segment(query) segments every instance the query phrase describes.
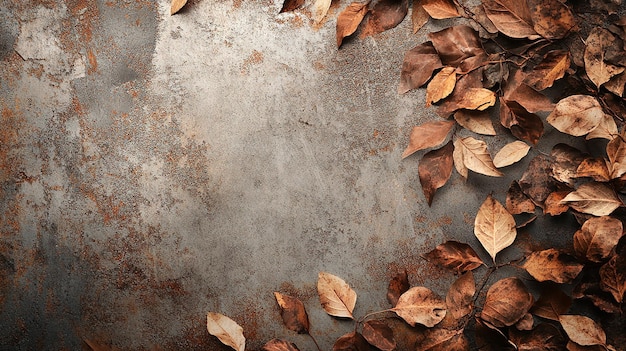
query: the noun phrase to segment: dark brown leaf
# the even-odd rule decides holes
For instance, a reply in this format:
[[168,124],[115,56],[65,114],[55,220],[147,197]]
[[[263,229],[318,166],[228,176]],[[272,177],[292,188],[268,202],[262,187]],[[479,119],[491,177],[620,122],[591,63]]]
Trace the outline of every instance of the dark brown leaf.
[[532,88],[523,81],[527,78],[521,70],[511,72],[504,88],[504,92],[503,99],[509,101],[515,101],[525,108],[529,113],[544,112],[549,112],[554,109],[554,105],[550,99],[541,93]]
[[616,302],[621,303],[623,302],[624,293],[626,292],[626,258],[622,255],[614,254],[610,260],[601,267],[599,272],[600,276],[600,285],[603,290],[612,294]]
[[525,77],[525,83],[537,90],[543,90],[552,86],[555,81],[563,77],[570,66],[570,54],[565,51],[555,50],[547,53],[539,64],[537,64],[529,74]]
[[623,226],[620,220],[607,216],[592,218],[586,221],[582,226],[574,235],[574,247],[576,254],[593,262],[599,262],[608,257],[612,250],[617,244],[623,233]]
[[447,241],[444,243],[439,245],[433,250],[426,254],[425,258],[429,261],[459,273],[463,273],[477,268],[484,264],[473,249],[467,244],[454,241]]
[[446,319],[450,318],[453,322],[451,326],[456,327],[458,321],[472,311],[473,307],[473,299],[476,292],[476,287],[472,271],[468,271],[462,275],[451,285],[446,297],[446,303],[448,310],[446,315]]
[[280,13],[293,11],[303,6],[305,2],[305,0],[285,0],[282,7],[280,11]]
[[425,42],[406,52],[402,66],[402,69],[398,91],[401,95],[411,90],[423,86],[430,78],[435,70],[442,67],[442,63],[437,52],[431,42]]
[[568,6],[564,3],[558,0],[527,0],[530,12],[530,16],[532,21],[534,30],[543,37],[550,40],[557,39],[561,39],[572,31],[576,29],[576,18]]
[[524,213],[535,213],[535,205],[532,200],[523,193],[517,181],[513,181],[510,186],[507,192],[506,200],[505,205],[507,211],[513,215]]
[[483,0],[482,2],[487,16],[499,31],[508,36],[514,38],[527,38],[532,40],[540,37],[533,27],[533,22],[531,17],[531,13],[526,1],[508,0]]
[[426,0],[414,0],[413,3],[412,14],[411,18],[412,22],[413,33],[417,33],[428,21],[430,19],[430,15],[425,11],[422,5]]
[[410,288],[410,285],[408,280],[408,276],[406,270],[404,272],[400,273],[393,277],[389,283],[387,293],[387,299],[392,306],[395,307],[400,296]]
[[396,346],[396,340],[395,342],[393,331],[385,322],[377,320],[371,320],[364,323],[363,327],[362,334],[369,344],[377,348],[382,351],[390,351],[395,350]]
[[417,151],[437,146],[444,142],[452,128],[454,127],[455,123],[454,121],[435,121],[433,122],[428,122],[421,124],[423,125],[413,127],[410,137],[409,144],[402,154],[402,158],[405,158]]
[[484,351],[517,351],[516,347],[500,329],[493,326],[479,318],[476,318],[475,334],[477,347],[477,350]]
[[442,63],[447,66],[457,67],[466,59],[473,56],[484,54],[480,39],[477,32],[469,26],[461,25],[446,28],[440,31],[428,34],[434,47],[439,54]]
[[408,0],[380,0],[373,7],[362,32],[360,36],[362,38],[372,35],[378,34],[395,27],[403,21],[408,12]]
[[462,330],[452,330],[437,328],[432,329],[422,329],[418,338],[415,344],[415,351],[469,351],[469,343]]
[[527,111],[522,105],[514,101],[508,101],[501,98],[500,101],[500,120],[502,125],[510,130],[513,135],[521,140],[525,140],[535,145],[536,145],[543,132],[544,128],[543,123],[540,117]]
[[278,339],[272,339],[265,344],[262,349],[264,351],[299,351],[299,350],[296,345],[290,342],[284,340]]
[[531,313],[526,313],[522,318],[515,323],[515,328],[511,329],[516,329],[522,331],[528,331],[533,329],[534,323],[534,319]]
[[557,189],[557,183],[551,175],[552,161],[547,156],[539,155],[532,159],[526,171],[522,176],[519,182],[520,187],[527,196],[532,199],[535,204],[542,206],[548,195]]
[[445,185],[451,175],[453,166],[453,159],[452,157],[454,148],[451,140],[445,146],[439,149],[430,151],[424,155],[418,167],[418,172],[421,186],[429,206],[431,205],[436,191],[438,189]]
[[606,50],[613,45],[616,38],[607,30],[600,27],[596,27],[590,33],[586,41],[586,46],[584,54],[585,69],[588,77],[596,86],[598,88],[605,83],[609,81],[612,77],[624,72],[625,68],[608,63],[605,60]]
[[549,280],[558,283],[569,283],[573,281],[583,269],[583,265],[577,262],[575,258],[555,249],[551,248],[543,251],[533,252],[522,266],[532,277],[541,282]]
[[525,315],[533,304],[533,297],[521,280],[515,277],[509,277],[501,280],[495,283],[489,288],[481,315],[481,319],[496,327],[503,327],[513,325]]
[[281,310],[281,315],[283,322],[287,328],[300,334],[309,334],[309,324],[308,315],[302,302],[297,298],[282,294],[278,292],[274,292],[276,300]]
[[357,29],[359,25],[365,16],[368,10],[369,1],[367,2],[354,2],[341,12],[337,18],[336,33],[337,47],[341,46],[343,39],[353,34]]
[[544,287],[539,298],[535,303],[531,309],[531,313],[537,316],[548,319],[558,321],[558,317],[568,311],[572,303],[572,299],[567,295],[558,287],[551,284]]
[[581,162],[576,171],[576,177],[580,178],[583,177],[587,177],[591,178],[596,181],[601,182],[606,182],[610,180],[610,176],[606,161],[602,158],[586,158]]
[[510,339],[517,347],[517,351],[559,351],[564,350],[566,341],[556,327],[546,323],[541,323],[532,330],[528,331],[520,331],[512,328],[508,330]]
[[544,213],[548,214],[552,216],[556,216],[566,212],[570,207],[566,204],[562,203],[562,201],[572,190],[562,190],[556,191],[551,193],[546,199],[544,203]]
[[456,7],[452,1],[448,0],[425,0],[422,5],[424,9],[432,18],[437,19],[445,19],[450,18],[459,17],[459,13]]
[[337,339],[333,346],[333,351],[370,351],[371,348],[367,341],[360,333],[356,332],[352,332],[344,335]]
[[552,168],[552,175],[554,179],[570,186],[574,186],[577,169],[581,162],[588,156],[584,154],[579,150],[566,144],[560,143],[552,147],[551,156],[554,160]]

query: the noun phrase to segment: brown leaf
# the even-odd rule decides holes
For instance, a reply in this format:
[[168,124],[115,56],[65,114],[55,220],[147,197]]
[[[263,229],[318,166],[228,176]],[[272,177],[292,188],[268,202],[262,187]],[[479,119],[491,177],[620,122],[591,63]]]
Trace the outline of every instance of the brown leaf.
[[581,185],[578,189],[572,192],[565,197],[561,202],[567,204],[573,209],[580,212],[590,214],[596,216],[603,216],[611,214],[616,209],[622,205],[622,203],[615,193],[613,189],[602,183],[586,183]]
[[599,262],[608,257],[613,249],[617,244],[623,233],[623,226],[620,220],[607,216],[592,218],[586,221],[582,226],[574,235],[574,248],[577,254],[593,262]]
[[513,181],[508,189],[505,203],[505,207],[510,214],[515,215],[523,213],[535,213],[535,205],[532,200],[525,195],[522,191],[518,182],[517,181]]
[[614,254],[609,261],[602,266],[599,271],[600,279],[600,285],[603,290],[612,294],[616,302],[621,303],[623,302],[624,293],[626,292],[626,258],[622,255]]
[[437,32],[431,33],[428,35],[440,57],[443,64],[448,66],[457,67],[465,60],[473,56],[484,54],[480,39],[477,32],[469,26],[464,25],[460,25],[447,28]]
[[604,84],[604,86],[607,90],[620,97],[623,97],[624,95],[626,80],[626,71],[612,77],[609,81]]
[[435,103],[442,99],[446,97],[452,93],[456,83],[456,76],[454,67],[446,66],[432,78],[426,89],[426,107],[428,107],[433,103]]
[[341,46],[343,39],[351,35],[355,32],[365,16],[368,10],[369,1],[367,2],[353,2],[341,12],[337,18],[336,33],[337,47]]
[[476,110],[482,111],[494,105],[495,105],[496,97],[494,92],[488,89],[482,88],[468,88],[465,92],[457,102],[455,108],[455,110],[461,109]]
[[615,179],[620,177],[626,173],[626,143],[622,136],[616,136],[607,144],[606,151],[609,161],[608,167],[609,167],[610,178]]
[[265,344],[262,349],[264,351],[299,351],[299,350],[296,345],[290,342],[284,340],[278,339],[272,339]]
[[541,282],[546,281],[552,281],[558,283],[569,283],[573,281],[583,269],[583,265],[577,262],[575,258],[555,249],[551,248],[546,250],[534,252],[530,255],[522,266],[532,277]]
[[514,329],[509,329],[510,340],[517,346],[517,351],[559,351],[564,349],[565,345],[565,341],[559,330],[555,327],[546,323],[541,323],[533,329],[529,331],[521,331]]
[[490,115],[488,111],[465,110],[460,110],[454,113],[454,118],[458,124],[467,129],[475,133],[485,135],[496,135],[496,132],[491,121]]
[[408,281],[408,276],[406,270],[404,272],[400,273],[393,277],[389,283],[387,293],[387,299],[392,306],[395,307],[397,303],[400,296],[410,288],[410,285]]
[[426,0],[414,0],[413,2],[412,15],[411,20],[412,18],[412,26],[414,34],[418,32],[428,21],[430,19],[430,15],[426,12],[422,5]]
[[544,213],[548,214],[552,216],[556,216],[566,212],[569,208],[569,206],[562,203],[562,200],[572,191],[568,190],[564,190],[560,191],[556,191],[551,193],[546,199],[544,205]]
[[469,351],[469,343],[462,330],[451,330],[439,328],[435,328],[433,329],[424,329],[420,330],[420,334],[415,344],[415,351]]
[[512,215],[505,210],[504,206],[489,194],[486,199],[480,207],[476,216],[474,224],[474,234],[495,262],[495,258],[498,253],[509,246],[514,242],[517,233],[515,221]]
[[118,350],[117,348],[110,346],[109,345],[98,340],[90,339],[83,339],[83,340],[92,351],[114,351]]
[[446,119],[454,112],[461,109],[460,105],[465,98],[465,95],[469,89],[478,88],[482,88],[482,68],[474,71],[468,74],[463,75],[459,78],[451,95],[446,99],[442,101],[437,109],[437,114]]
[[245,351],[245,338],[243,334],[243,328],[230,318],[221,314],[212,312],[208,312],[207,317],[207,327],[209,334],[216,336],[223,344],[229,346],[237,351]]
[[531,309],[531,313],[543,318],[557,321],[559,320],[559,316],[567,312],[572,303],[572,299],[559,288],[551,285],[545,287],[542,291],[540,296]]
[[535,204],[542,206],[549,194],[556,190],[557,181],[551,176],[552,162],[547,156],[539,155],[532,159],[526,171],[522,176],[519,182],[520,187],[527,196],[532,199]]
[[613,117],[607,114],[604,114],[604,117],[596,128],[586,135],[586,139],[588,140],[596,138],[600,138],[604,139],[611,140],[618,134],[617,126]]
[[330,7],[332,1],[330,0],[313,0],[310,6],[311,14],[312,12],[312,17],[315,23],[321,23],[322,21],[325,17]]
[[364,323],[363,327],[362,334],[369,344],[377,348],[382,351],[390,351],[395,350],[396,346],[396,342],[394,338],[393,330],[385,323],[383,321],[375,320],[371,320]]
[[493,23],[487,16],[484,8],[482,4],[478,4],[470,9],[474,14],[473,20],[478,24],[475,28],[478,27],[479,32],[481,37],[487,38],[493,36],[499,32],[497,28]]
[[515,323],[515,329],[522,331],[528,331],[533,329],[534,321],[532,314],[528,313],[526,313],[522,318]]
[[485,88],[492,89],[498,85],[502,85],[507,80],[510,73],[509,66],[499,61],[499,55],[492,54],[490,57],[490,61],[497,61],[494,63],[492,63],[486,66],[483,73],[484,75],[483,87]]
[[606,161],[602,158],[586,158],[581,162],[576,171],[576,177],[580,178],[583,177],[587,177],[591,178],[596,181],[601,182],[606,182],[610,180],[610,176]]
[[423,125],[413,127],[410,137],[409,144],[402,154],[402,158],[406,158],[415,152],[421,150],[428,148],[435,147],[443,143],[447,137],[450,131],[455,125],[455,121],[435,121],[433,122],[428,122],[421,124]]
[[351,332],[344,335],[337,339],[333,346],[332,351],[369,351],[370,347],[366,340],[360,333],[356,332]]
[[543,123],[540,117],[527,111],[522,105],[514,101],[508,101],[501,98],[500,101],[500,119],[501,123],[504,127],[509,129],[514,136],[522,140],[526,140],[534,145],[536,145],[543,132],[544,128]]
[[570,341],[566,344],[566,350],[569,351],[610,351],[615,350],[610,348],[608,346],[606,347],[602,345],[582,346]]
[[537,90],[543,90],[552,86],[555,81],[563,77],[570,66],[571,61],[569,53],[566,51],[555,50],[546,53],[544,57],[525,78],[525,83]]
[[605,59],[606,50],[612,45],[616,39],[609,31],[600,27],[596,27],[590,33],[586,41],[586,46],[584,56],[585,69],[588,77],[596,86],[598,88],[602,85],[610,80],[614,76],[624,72],[625,68],[624,67],[616,66],[606,62]]
[[431,42],[425,42],[406,52],[402,66],[402,70],[398,90],[398,94],[403,94],[411,90],[423,86],[430,78],[435,70],[442,67],[442,64],[438,54]]
[[352,313],[356,303],[357,295],[355,291],[342,279],[329,273],[324,272],[320,272],[318,276],[317,289],[321,304],[325,311],[332,316],[354,319]]
[[485,321],[496,327],[500,327],[511,326],[521,319],[528,311],[533,304],[533,297],[521,280],[515,277],[511,277],[500,280],[492,285],[488,290],[481,317]]
[[459,17],[459,13],[456,7],[452,1],[448,0],[426,0],[422,5],[424,9],[432,18],[437,19],[445,19],[450,18]]
[[455,321],[459,320],[470,313],[473,308],[473,299],[476,292],[476,287],[474,277],[472,271],[468,271],[462,275],[451,285],[446,297],[446,303],[448,311],[446,317],[450,317]]
[[485,141],[477,140],[471,137],[467,137],[465,138],[459,138],[454,141],[455,153],[458,148],[461,153],[463,164],[469,169],[477,173],[490,176],[499,177],[503,175],[493,164],[493,162],[489,153]]
[[455,168],[459,174],[462,178],[467,179],[469,171],[466,165],[464,160],[465,156],[463,151],[464,149],[460,147],[457,147],[458,140],[454,142],[453,159]]
[[418,323],[427,327],[432,327],[442,321],[446,314],[446,302],[429,289],[424,287],[413,287],[401,295],[396,306],[391,310],[413,327]]
[[601,326],[588,317],[579,315],[561,315],[559,318],[560,323],[571,341],[583,346],[596,345],[606,345],[606,335]]
[[509,101],[515,101],[525,108],[528,112],[532,113],[541,112],[539,111],[549,112],[553,110],[555,106],[549,98],[531,87],[524,82],[526,76],[522,70],[514,70],[509,76],[509,78],[504,87],[504,92],[503,99]]
[[408,0],[380,0],[374,6],[371,11],[370,15],[360,36],[362,38],[372,35],[378,34],[395,27],[403,21],[408,12]]
[[532,40],[540,38],[533,26],[531,13],[526,1],[508,0],[483,0],[482,2],[487,16],[499,31],[508,36],[514,38],[527,38]]
[[561,132],[575,136],[582,136],[594,130],[600,123],[604,117],[604,113],[601,106],[595,97],[587,95],[571,95],[559,101],[554,110],[547,118],[547,122]]
[[453,270],[458,273],[463,273],[477,268],[484,264],[473,249],[467,244],[454,241],[447,241],[442,244],[438,245],[435,249],[426,254],[425,258],[429,261],[446,268]]
[[579,150],[566,144],[560,143],[554,146],[550,154],[554,160],[552,167],[552,175],[554,179],[562,183],[564,183],[570,186],[574,186],[577,169],[581,162],[585,159],[586,155]]
[[274,292],[276,300],[281,310],[281,315],[283,322],[287,328],[300,334],[309,334],[309,324],[308,315],[302,302],[297,298],[282,294],[278,292]]
[[282,7],[280,11],[280,13],[289,12],[293,11],[303,6],[305,2],[305,0],[285,0]]
[[501,330],[479,318],[476,318],[475,331],[476,344],[478,345],[477,350],[484,351],[517,351],[516,347]]
[[533,29],[544,38],[549,39],[561,39],[567,35],[576,28],[576,18],[568,6],[564,3],[558,0],[527,0],[530,12],[530,16],[533,24]]
[[185,4],[187,3],[187,0],[171,0],[170,13],[172,15],[173,15],[180,11]]
[[524,142],[520,141],[514,141],[504,146],[495,156],[493,160],[494,166],[498,168],[508,166],[515,163],[519,161],[526,156],[531,147]]
[[432,150],[425,154],[418,166],[418,172],[421,185],[429,206],[430,206],[434,197],[436,190],[444,186],[450,177],[453,165],[453,159],[452,157],[454,148],[451,140],[443,147],[437,150]]

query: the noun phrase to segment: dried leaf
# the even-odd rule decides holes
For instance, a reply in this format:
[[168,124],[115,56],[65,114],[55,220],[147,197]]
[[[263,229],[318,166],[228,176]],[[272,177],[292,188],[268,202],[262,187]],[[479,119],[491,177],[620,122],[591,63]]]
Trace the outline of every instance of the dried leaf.
[[500,119],[501,123],[504,127],[509,129],[514,136],[522,140],[526,140],[534,145],[536,145],[543,132],[544,126],[540,117],[527,111],[522,105],[514,101],[508,101],[501,98],[500,101]]
[[225,345],[229,346],[237,351],[245,351],[245,338],[243,334],[243,328],[230,318],[221,314],[213,312],[208,312],[207,317],[207,327],[209,334],[215,336]]
[[330,0],[312,0],[311,7],[310,7],[312,15],[312,17],[315,23],[321,23],[323,19],[324,19],[330,7],[332,1]]
[[437,19],[445,19],[450,18],[459,17],[459,13],[456,7],[452,1],[448,0],[426,0],[422,5],[424,9],[432,18]]
[[282,7],[280,11],[280,13],[289,12],[293,11],[303,6],[305,2],[305,0],[285,0]]
[[439,328],[435,328],[433,329],[424,329],[420,330],[420,334],[415,344],[415,351],[469,351],[469,343],[462,330],[451,330]]
[[269,341],[263,346],[262,351],[299,351],[299,350],[296,345],[290,342],[284,340],[278,339],[273,339]]
[[557,104],[554,110],[547,118],[547,122],[561,132],[575,136],[582,136],[594,130],[600,123],[604,117],[604,113],[601,106],[595,97],[587,95],[572,95],[560,100]]
[[484,264],[473,249],[467,244],[454,241],[447,241],[442,244],[438,245],[435,249],[426,254],[425,258],[429,261],[458,273],[463,273],[477,268]]
[[528,313],[527,313],[516,323],[515,324],[515,329],[522,331],[528,331],[533,329],[534,321],[532,314]]
[[414,287],[401,295],[396,306],[391,310],[413,327],[418,323],[427,327],[432,327],[442,321],[446,314],[446,302],[429,289],[424,287]]
[[579,315],[561,315],[559,318],[560,323],[571,341],[583,346],[598,345],[606,345],[606,335],[601,326],[588,317]]
[[343,39],[351,35],[355,32],[365,16],[368,10],[369,1],[367,2],[353,2],[341,12],[337,18],[336,33],[337,47],[341,46]]
[[308,315],[302,302],[297,298],[282,294],[278,292],[274,292],[276,300],[281,310],[281,315],[283,322],[287,328],[300,334],[309,334],[309,324]]
[[437,150],[430,151],[424,155],[418,167],[418,172],[421,185],[429,206],[430,206],[434,197],[436,190],[444,186],[450,177],[453,165],[453,159],[452,157],[454,148],[451,140],[443,147]]
[[395,307],[397,303],[400,296],[410,288],[410,285],[408,281],[408,276],[406,270],[404,272],[400,273],[393,277],[389,283],[387,293],[387,299],[392,306]]
[[498,281],[489,288],[481,315],[481,319],[498,328],[513,325],[525,315],[533,304],[533,297],[521,280],[515,277],[510,277]]
[[615,350],[607,346],[602,345],[582,346],[570,341],[566,344],[566,350],[569,351],[610,351]]
[[515,221],[513,217],[504,207],[504,206],[489,194],[479,209],[475,219],[474,228],[474,233],[485,249],[495,262],[495,258],[498,253],[509,246],[513,243],[517,234]]
[[462,157],[463,163],[468,169],[481,174],[490,176],[499,177],[503,175],[501,172],[496,169],[489,153],[485,141],[477,140],[471,137],[455,139],[454,143],[455,151],[459,148],[462,152]]
[[555,327],[546,323],[541,323],[531,330],[527,331],[521,331],[513,329],[509,329],[510,340],[517,346],[517,351],[559,351],[565,349],[565,341],[559,330]]
[[605,113],[604,117],[596,128],[586,135],[586,140],[597,138],[607,139],[608,140],[612,140],[618,133],[617,127],[614,119],[609,115]]
[[491,121],[490,115],[487,111],[465,110],[460,110],[454,113],[454,118],[458,124],[467,129],[475,133],[485,135],[496,135],[496,132]]
[[509,37],[516,38],[527,38],[532,40],[540,38],[533,26],[530,10],[526,1],[508,0],[483,0],[482,2],[487,16],[498,30]]
[[572,208],[577,211],[597,216],[603,216],[611,214],[616,209],[622,205],[622,203],[615,193],[612,188],[602,183],[587,183],[580,186],[576,191],[572,192],[565,197],[561,202],[567,204]]
[[453,320],[457,321],[470,313],[473,308],[473,299],[476,292],[476,287],[474,277],[472,271],[468,271],[462,275],[451,285],[446,297],[447,313],[446,318],[450,316]]
[[509,101],[515,101],[525,108],[528,112],[532,113],[541,112],[539,111],[549,112],[554,109],[554,105],[548,97],[534,89],[524,82],[526,78],[526,74],[521,69],[512,70],[504,87],[504,92],[503,99]]
[[453,158],[455,168],[459,174],[462,178],[467,179],[469,171],[464,161],[465,157],[463,150],[463,148],[458,146],[459,141],[455,139],[454,143]]
[[425,0],[413,0],[412,19],[412,25],[414,34],[418,32],[428,21],[430,19],[430,15],[426,12],[422,5]]
[[170,13],[172,15],[173,15],[180,11],[185,4],[187,3],[187,0],[171,0]]
[[583,269],[583,265],[577,262],[575,258],[555,249],[551,248],[546,250],[534,252],[530,255],[522,267],[534,278],[538,281],[552,281],[558,283],[569,283],[574,280]]
[[576,173],[576,177],[580,178],[583,177],[587,177],[591,178],[596,181],[601,182],[606,182],[610,180],[610,176],[606,161],[602,158],[585,158],[580,164],[577,169]]
[[511,343],[508,338],[501,330],[479,318],[476,318],[475,331],[477,350],[484,351],[518,351],[515,345]]
[[363,327],[362,334],[369,344],[377,348],[382,351],[390,351],[395,350],[396,346],[396,342],[394,338],[393,330],[385,323],[381,321],[377,320],[371,320],[364,323]]
[[421,150],[428,148],[435,147],[443,143],[447,137],[450,131],[455,125],[455,121],[436,121],[434,122],[428,122],[421,124],[423,125],[413,127],[410,137],[409,144],[402,154],[402,158],[406,158],[415,152]]
[[352,313],[356,304],[357,294],[343,279],[329,273],[321,272],[318,275],[317,289],[321,304],[324,309],[329,315],[337,317],[342,317],[354,319]]
[[442,67],[442,64],[438,54],[431,42],[425,42],[406,52],[402,66],[402,70],[398,90],[398,94],[403,94],[411,90],[423,86],[430,78],[435,70]]
[[625,87],[626,83],[626,71],[612,77],[609,81],[604,84],[604,86],[607,90],[620,97],[624,96]]
[[539,299],[535,303],[530,312],[542,318],[558,321],[559,320],[559,316],[567,312],[572,303],[572,299],[561,290],[560,288],[552,286],[546,286],[542,291]]
[[576,254],[593,262],[599,262],[608,257],[615,246],[616,246],[623,234],[623,226],[621,220],[607,216],[592,218],[586,221],[582,226],[574,235],[574,247]]
[[621,135],[614,138],[607,144],[606,151],[609,161],[608,165],[610,173],[610,178],[615,179],[620,177],[626,173],[626,143]]
[[616,66],[606,62],[605,59],[606,50],[612,45],[616,39],[609,31],[600,27],[596,27],[590,33],[586,41],[586,46],[584,56],[585,69],[588,77],[596,86],[598,88],[602,85],[610,80],[614,76],[624,72],[625,68],[624,67]]
[[612,294],[616,302],[621,303],[623,302],[623,298],[626,291],[626,258],[622,255],[614,254],[609,261],[602,266],[599,271],[600,279],[600,285],[603,290]]
[[525,194],[532,199],[535,204],[542,206],[549,194],[556,190],[557,181],[551,176],[552,162],[547,156],[539,155],[532,159],[526,171],[522,176],[519,182],[520,187]]
[[574,15],[566,4],[558,0],[527,0],[533,25],[533,29],[544,38],[549,39],[562,39],[576,27],[576,19]]
[[507,166],[515,163],[519,161],[526,156],[531,147],[524,142],[520,141],[514,141],[504,146],[496,155],[493,160],[495,167],[499,168]]
[[555,50],[547,53],[545,55],[541,62],[535,66],[531,72],[525,77],[525,83],[537,90],[543,90],[552,86],[555,81],[563,77],[570,66],[571,61],[569,53],[566,51]]
[[477,110],[481,111],[486,109],[491,106],[495,105],[496,97],[494,92],[488,89],[482,88],[468,88],[465,92],[455,106],[455,110],[460,109]]
[[465,60],[473,56],[481,55],[485,53],[482,47],[480,39],[477,32],[469,26],[464,25],[460,25],[447,28],[437,32],[431,33],[428,35],[440,57],[443,64],[448,66],[457,67]]
[[467,104],[466,98],[465,96],[470,89],[478,88],[482,89],[482,83],[481,79],[482,75],[482,68],[474,71],[468,74],[463,75],[458,79],[455,87],[451,95],[440,103],[437,112],[442,118],[447,118],[454,112],[460,109],[461,104]]
[[523,213],[535,213],[535,205],[532,200],[523,193],[519,184],[517,181],[513,181],[508,189],[505,203],[505,207],[510,214],[515,215]]
[[114,351],[118,350],[117,348],[110,346],[109,345],[98,340],[88,339],[83,339],[83,340],[92,351]]
[[452,93],[456,83],[456,76],[454,67],[447,66],[435,75],[428,85],[426,91],[426,107],[446,97]]
[[556,216],[566,212],[569,208],[569,206],[562,203],[562,200],[572,191],[568,190],[564,190],[560,191],[556,191],[550,194],[545,201],[544,206],[544,213],[548,214],[552,216]]
[[356,332],[352,332],[344,335],[337,339],[333,347],[332,351],[369,351],[370,347],[366,340],[360,333]]
[[587,155],[584,154],[579,150],[566,144],[560,143],[553,147],[551,154],[554,160],[552,167],[552,175],[554,179],[573,187],[576,179],[577,168]]
[[360,37],[364,38],[368,36],[378,34],[395,27],[403,21],[408,12],[408,0],[380,0],[374,6],[371,11]]

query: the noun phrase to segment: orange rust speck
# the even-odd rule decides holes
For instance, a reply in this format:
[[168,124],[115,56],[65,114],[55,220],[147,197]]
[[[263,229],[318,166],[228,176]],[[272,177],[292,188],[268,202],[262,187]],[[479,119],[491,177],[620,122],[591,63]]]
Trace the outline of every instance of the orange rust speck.
[[88,56],[89,64],[90,66],[88,70],[88,74],[91,74],[97,71],[98,67],[96,56],[94,55],[93,50],[90,49],[88,52]]
[[264,57],[263,53],[256,50],[253,50],[252,54],[247,58],[244,61],[242,67],[241,73],[243,74],[247,74],[249,70],[249,67],[254,64],[259,64],[263,62],[264,58]]

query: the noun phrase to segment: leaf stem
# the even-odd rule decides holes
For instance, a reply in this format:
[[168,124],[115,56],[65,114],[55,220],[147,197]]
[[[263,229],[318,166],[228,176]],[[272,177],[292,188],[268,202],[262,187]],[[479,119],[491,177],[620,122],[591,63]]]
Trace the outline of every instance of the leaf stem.
[[392,309],[384,309],[386,310],[377,311],[369,313],[362,317],[357,320],[357,325],[364,322],[366,319],[374,315],[381,314],[387,312],[392,312]]
[[319,345],[314,337],[309,333],[307,333],[315,345],[318,351],[322,351]]

